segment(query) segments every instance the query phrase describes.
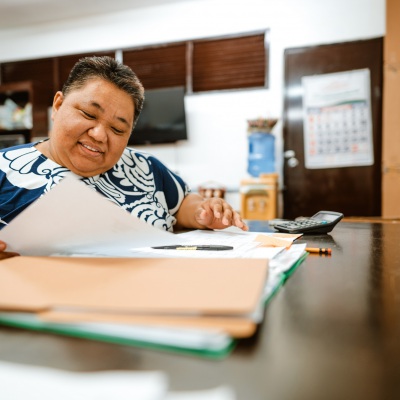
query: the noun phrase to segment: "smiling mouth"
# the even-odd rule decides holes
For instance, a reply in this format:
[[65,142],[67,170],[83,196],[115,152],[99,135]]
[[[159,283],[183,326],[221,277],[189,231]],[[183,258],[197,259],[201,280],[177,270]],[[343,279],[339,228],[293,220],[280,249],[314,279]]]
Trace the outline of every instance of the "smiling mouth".
[[90,151],[93,152],[101,154],[105,153],[101,151],[86,144],[80,143],[81,146]]

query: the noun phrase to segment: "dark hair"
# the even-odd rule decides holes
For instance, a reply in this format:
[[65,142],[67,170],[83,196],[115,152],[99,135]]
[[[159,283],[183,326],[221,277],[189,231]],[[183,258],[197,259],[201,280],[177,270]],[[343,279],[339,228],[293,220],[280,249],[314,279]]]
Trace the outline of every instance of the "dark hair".
[[110,57],[106,56],[99,57],[94,56],[82,58],[75,64],[62,88],[62,93],[65,96],[73,90],[82,88],[88,81],[94,78],[101,78],[111,83],[131,96],[134,104],[134,114],[133,127],[134,127],[143,107],[144,99],[144,88],[140,81],[132,69]]

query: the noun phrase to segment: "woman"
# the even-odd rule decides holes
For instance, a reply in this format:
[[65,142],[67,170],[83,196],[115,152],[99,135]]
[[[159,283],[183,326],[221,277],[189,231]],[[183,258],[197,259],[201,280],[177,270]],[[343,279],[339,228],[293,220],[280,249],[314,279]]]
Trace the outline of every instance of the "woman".
[[0,151],[0,219],[7,223],[66,176],[76,176],[89,186],[139,218],[159,228],[172,231],[174,227],[198,229],[219,229],[234,225],[244,230],[248,229],[238,214],[222,198],[205,199],[191,192],[183,180],[167,168],[153,156],[126,147],[142,108],[144,100],[144,90],[139,80],[131,69],[108,57],[89,57],[79,60],[72,70],[62,90],[55,94],[52,111],[53,126],[48,139],[35,143],[29,143]]

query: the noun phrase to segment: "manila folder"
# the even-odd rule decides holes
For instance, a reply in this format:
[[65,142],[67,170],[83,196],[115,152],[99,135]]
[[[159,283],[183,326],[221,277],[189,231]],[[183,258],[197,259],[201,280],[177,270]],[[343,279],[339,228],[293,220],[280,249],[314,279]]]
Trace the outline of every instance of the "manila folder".
[[238,318],[248,318],[250,314],[256,310],[260,303],[268,272],[268,261],[261,259],[212,259],[166,258],[90,258],[60,257],[29,257],[21,256],[0,261],[0,310],[7,311],[47,312],[63,310],[85,313],[98,313],[124,316],[152,316],[173,317],[198,316]]

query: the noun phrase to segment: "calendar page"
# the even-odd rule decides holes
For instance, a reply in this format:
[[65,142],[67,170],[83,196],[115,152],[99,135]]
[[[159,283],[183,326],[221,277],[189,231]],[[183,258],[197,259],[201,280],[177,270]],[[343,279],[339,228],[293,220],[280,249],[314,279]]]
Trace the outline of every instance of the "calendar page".
[[366,69],[343,72],[302,77],[303,94],[305,167],[309,169],[315,169],[373,165],[372,120],[370,106],[370,71]]

